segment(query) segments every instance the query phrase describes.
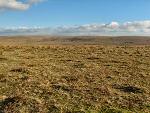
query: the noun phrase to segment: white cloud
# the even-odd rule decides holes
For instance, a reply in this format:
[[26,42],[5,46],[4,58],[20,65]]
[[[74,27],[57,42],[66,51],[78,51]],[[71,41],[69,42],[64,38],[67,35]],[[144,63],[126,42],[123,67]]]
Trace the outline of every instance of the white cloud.
[[0,0],[0,10],[5,10],[9,9],[14,10],[25,10],[29,9],[31,5],[42,1],[44,0],[29,0],[26,2],[22,2],[18,0]]
[[1,28],[0,31],[0,35],[15,35],[34,34],[38,35],[42,34],[59,35],[131,35],[149,35],[150,37],[150,21],[136,21],[134,22],[126,22],[124,23],[112,22],[108,24],[88,24],[84,25],[66,26],[62,26],[53,28],[47,27],[48,28],[38,27],[26,27],[8,28]]

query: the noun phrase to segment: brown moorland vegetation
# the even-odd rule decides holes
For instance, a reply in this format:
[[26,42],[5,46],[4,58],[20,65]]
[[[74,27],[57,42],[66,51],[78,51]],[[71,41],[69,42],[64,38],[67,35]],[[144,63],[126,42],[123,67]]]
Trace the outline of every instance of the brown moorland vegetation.
[[0,113],[150,113],[150,44],[150,37],[59,37],[50,37],[46,36],[44,37],[1,37],[0,40]]

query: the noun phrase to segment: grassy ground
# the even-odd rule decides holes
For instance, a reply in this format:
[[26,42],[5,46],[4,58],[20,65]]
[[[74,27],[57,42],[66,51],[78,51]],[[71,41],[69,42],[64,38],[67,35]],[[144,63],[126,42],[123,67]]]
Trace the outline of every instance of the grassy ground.
[[52,45],[50,46],[46,45],[44,46],[0,46],[0,113],[150,113],[150,46],[115,46],[81,45]]

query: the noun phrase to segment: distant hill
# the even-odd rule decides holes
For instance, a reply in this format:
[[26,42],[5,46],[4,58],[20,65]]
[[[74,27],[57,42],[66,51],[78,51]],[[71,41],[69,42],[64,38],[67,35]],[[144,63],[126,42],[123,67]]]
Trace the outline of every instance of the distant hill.
[[46,44],[86,44],[103,45],[135,45],[150,45],[150,37],[142,36],[118,36],[114,37],[108,36],[1,36],[0,39],[0,44],[3,45],[8,45],[27,44],[27,45],[32,44],[37,44],[41,45]]

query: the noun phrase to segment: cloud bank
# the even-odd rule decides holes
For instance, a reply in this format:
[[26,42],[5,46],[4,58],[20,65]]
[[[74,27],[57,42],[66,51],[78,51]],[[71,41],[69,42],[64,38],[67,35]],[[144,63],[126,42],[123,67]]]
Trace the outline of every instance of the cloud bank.
[[26,0],[25,2],[21,2],[21,0],[20,1],[18,0],[0,0],[0,10],[9,10],[7,9],[12,10],[26,10],[30,8],[33,4],[38,3],[44,1],[42,0]]
[[146,36],[146,35],[150,36],[150,20],[146,20],[148,21],[141,21],[127,22],[123,23],[113,22],[106,24],[90,24],[82,25],[66,26],[52,27],[54,28],[48,27],[24,27],[6,28],[0,28],[0,35],[68,35],[72,36],[79,35],[77,36],[83,35],[100,36],[106,36],[106,35],[110,36],[114,36],[123,35],[121,36],[127,35],[131,36],[133,35]]

